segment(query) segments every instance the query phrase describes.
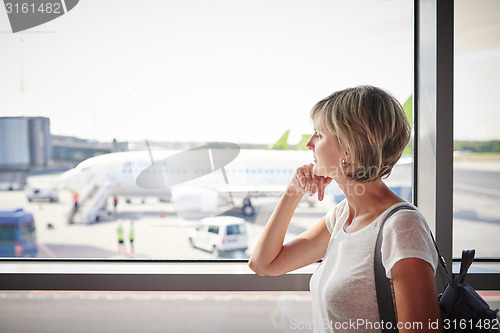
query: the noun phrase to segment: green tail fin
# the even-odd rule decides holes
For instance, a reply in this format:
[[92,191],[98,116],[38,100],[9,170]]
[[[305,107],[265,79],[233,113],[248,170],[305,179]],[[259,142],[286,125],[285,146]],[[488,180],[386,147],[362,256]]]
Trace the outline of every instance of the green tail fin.
[[288,143],[287,143],[290,130],[287,130],[281,137],[273,146],[271,149],[274,150],[288,150],[289,148]]
[[[403,104],[403,110],[404,110],[408,120],[409,120],[411,126],[413,126],[412,119],[412,96],[411,94],[407,101]],[[411,140],[403,152],[403,154],[411,154],[412,152],[412,143]]]
[[307,149],[306,145],[309,140],[311,136],[312,135],[307,134],[303,134],[302,137],[302,138],[299,143],[295,146],[295,150],[308,150],[308,147]]

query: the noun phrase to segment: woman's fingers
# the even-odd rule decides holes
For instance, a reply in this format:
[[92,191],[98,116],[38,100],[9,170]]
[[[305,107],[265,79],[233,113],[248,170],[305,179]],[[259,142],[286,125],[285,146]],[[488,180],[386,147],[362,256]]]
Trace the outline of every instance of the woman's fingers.
[[318,177],[318,200],[321,201],[325,198],[324,197],[325,188],[331,183],[332,179],[333,178],[325,177]]
[[323,200],[324,196],[324,186],[325,181],[324,177],[322,177],[319,179],[318,190],[318,200],[321,201]]
[[301,186],[304,190],[307,193],[311,196],[318,191],[318,178],[317,176],[313,174],[313,169],[314,165],[312,164],[308,164],[310,165],[304,165],[301,169],[301,170],[303,177],[301,178],[302,182]]
[[315,175],[312,175],[312,177],[310,189],[308,192],[310,196],[312,196],[316,193],[319,193],[321,184],[320,182],[322,178]]
[[311,177],[311,170],[309,170],[309,166],[308,165],[304,165],[297,170],[296,176],[298,180],[301,187],[307,192],[306,188],[307,188],[308,181],[310,181]]
[[320,192],[318,192],[318,200],[321,201],[324,199],[324,192],[326,187],[331,183],[333,179],[329,177],[321,177],[321,185],[319,186],[320,190]]
[[305,165],[297,169],[295,177],[297,180],[299,186],[303,191],[311,196],[318,193],[318,199],[323,201],[324,195],[324,190],[327,185],[333,180],[327,177],[316,176],[313,172],[314,163],[313,164]]
[[314,176],[309,172],[308,172],[304,174],[305,180],[305,186],[304,188],[307,193],[310,193],[312,189],[314,181]]

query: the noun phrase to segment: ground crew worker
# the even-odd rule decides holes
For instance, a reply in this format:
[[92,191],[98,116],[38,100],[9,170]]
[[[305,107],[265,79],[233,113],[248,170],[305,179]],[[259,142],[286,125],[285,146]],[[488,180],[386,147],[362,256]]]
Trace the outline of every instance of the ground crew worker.
[[134,251],[134,243],[133,245],[134,239],[134,221],[132,220],[130,220],[131,226],[130,225],[129,238],[131,251],[129,252],[133,253]]
[[75,192],[77,191],[73,192],[74,211],[75,214],[78,211],[79,197],[77,192]]
[[123,253],[124,251],[124,242],[123,229],[122,224],[120,219],[118,222],[117,234],[118,236],[118,253]]

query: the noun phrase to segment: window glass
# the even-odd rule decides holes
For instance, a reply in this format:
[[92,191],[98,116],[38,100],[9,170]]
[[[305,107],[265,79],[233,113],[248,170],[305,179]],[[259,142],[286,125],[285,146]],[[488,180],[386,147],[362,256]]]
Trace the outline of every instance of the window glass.
[[16,240],[15,231],[15,227],[10,225],[1,225],[0,228],[0,245],[13,245]]
[[35,231],[35,227],[33,223],[27,223],[29,224],[24,224],[21,229],[21,240],[24,242],[34,239]]
[[454,80],[454,151],[454,229],[453,257],[461,257],[462,249],[476,248],[476,257],[500,257],[500,249],[497,236],[500,232],[500,139],[498,106],[500,102],[498,91],[500,84],[500,5],[498,1],[483,0],[472,2],[461,0],[455,2],[455,47]]
[[219,227],[217,226],[209,226],[208,231],[210,233],[218,234],[219,230]]
[[247,231],[246,230],[244,226],[245,225],[228,225],[227,228],[227,235],[242,234],[243,234]]
[[[146,0],[142,2],[85,0],[60,17],[25,31],[12,33],[8,15],[0,15],[0,60],[0,208],[23,208],[34,215],[39,258],[148,258],[179,259],[248,258],[277,201],[297,168],[313,161],[312,153],[304,147],[313,130],[308,112],[316,102],[337,90],[364,84],[382,87],[395,95],[411,117],[413,47],[412,36],[412,1],[332,1],[328,0],[258,1],[223,0],[205,1]],[[213,253],[190,245],[189,239],[202,219],[212,214],[244,218],[246,227],[236,232],[246,234],[247,240],[234,246],[239,250]],[[343,197],[339,188],[331,184],[322,203],[314,197],[303,199],[288,230],[287,241],[315,223]],[[399,194],[411,202],[411,146],[386,181]],[[225,151],[220,155],[218,150],[207,143],[223,142]]]

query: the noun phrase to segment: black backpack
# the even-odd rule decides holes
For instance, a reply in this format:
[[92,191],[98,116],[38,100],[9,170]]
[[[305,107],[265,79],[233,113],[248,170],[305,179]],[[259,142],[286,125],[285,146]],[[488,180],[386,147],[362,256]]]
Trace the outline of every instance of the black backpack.
[[[445,275],[448,282],[443,293],[438,295],[439,307],[440,307],[444,332],[449,333],[462,332],[473,333],[500,332],[500,319],[498,315],[499,309],[492,310],[483,298],[477,294],[475,290],[470,286],[464,283],[468,270],[473,261],[475,254],[475,250],[463,250],[462,255],[460,274],[455,277],[452,282],[449,279],[445,261],[440,254],[432,234],[431,235],[438,254],[440,265],[437,269],[441,276]],[[398,206],[387,215],[381,225],[376,243],[374,264],[376,291],[380,318],[381,322],[386,323],[382,328],[382,333],[391,332],[398,332],[394,310],[395,309],[392,297],[390,281],[386,276],[386,271],[382,264],[381,248],[383,235],[383,228],[386,221],[396,212],[402,209],[415,209],[410,206]]]
[[475,250],[463,250],[461,263],[460,274],[456,276],[446,287],[443,293],[438,296],[441,313],[445,332],[500,332],[499,325],[498,309],[492,310],[482,297],[476,293],[476,292],[471,286],[464,283],[468,270],[473,261],[475,254]]

